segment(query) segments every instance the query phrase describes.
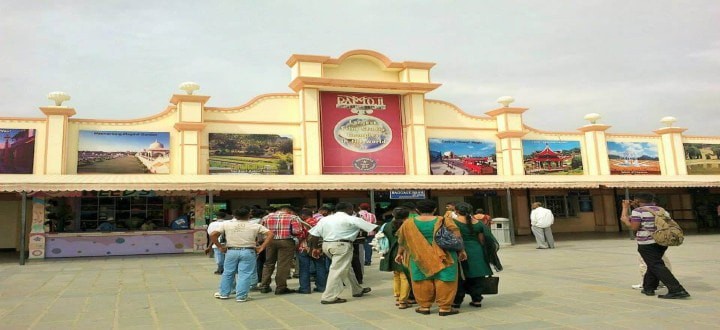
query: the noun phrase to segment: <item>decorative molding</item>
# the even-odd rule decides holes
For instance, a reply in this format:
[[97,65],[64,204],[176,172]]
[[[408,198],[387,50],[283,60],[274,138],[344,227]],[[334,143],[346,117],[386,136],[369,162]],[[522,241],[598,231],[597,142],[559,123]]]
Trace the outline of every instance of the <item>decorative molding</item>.
[[239,106],[226,108],[216,107],[205,107],[204,110],[211,112],[239,112],[250,108],[263,101],[271,99],[285,98],[290,99],[297,99],[299,98],[298,94],[290,93],[271,93],[269,94],[265,94],[259,95],[253,98],[249,101]]
[[612,126],[600,124],[588,124],[577,129],[582,132],[601,131],[605,131],[611,127]]
[[664,128],[659,129],[652,131],[655,133],[659,135],[667,134],[672,133],[678,133],[680,134],[688,130],[686,129],[688,128],[674,127],[666,127]]
[[168,116],[175,112],[178,108],[174,105],[168,105],[165,110],[158,114],[146,117],[135,119],[124,120],[102,119],[69,119],[69,122],[74,123],[85,123],[99,125],[125,125],[140,124],[153,121],[156,121]]
[[509,107],[502,107],[486,112],[485,114],[489,115],[487,116],[495,117],[502,114],[512,113],[513,114],[521,114],[528,110],[530,108]]
[[210,98],[210,96],[196,95],[174,94],[173,95],[170,100],[170,103],[176,105],[180,102],[192,102],[201,103],[203,106]]
[[283,122],[261,121],[244,121],[222,120],[205,120],[204,123],[210,123],[231,124],[254,125],[273,125],[294,126],[298,126],[302,124],[301,122]]
[[304,88],[317,88],[325,90],[332,90],[341,91],[351,89],[361,89],[374,91],[385,90],[391,90],[397,92],[403,92],[408,93],[412,92],[419,93],[426,93],[434,90],[441,86],[441,84],[429,83],[384,82],[378,81],[356,80],[326,78],[306,77],[298,77],[289,84],[290,88],[297,92]]
[[497,137],[501,139],[508,138],[521,138],[528,133],[524,131],[504,131],[506,132],[501,132],[496,134]]
[[73,116],[77,113],[76,112],[74,108],[55,106],[50,106],[46,107],[40,107],[39,109],[47,116],[55,115],[59,115],[69,117]]
[[451,103],[446,101],[430,99],[425,99],[426,104],[436,104],[443,105],[448,107],[452,110],[466,117],[473,119],[483,120],[494,121],[494,118],[486,116],[484,116],[472,115],[465,112],[459,107],[454,104]]
[[358,56],[365,56],[374,58],[383,64],[386,69],[419,69],[428,70],[434,67],[435,63],[429,62],[408,61],[400,62],[394,62],[384,55],[376,51],[370,50],[359,49],[346,52],[337,58],[332,58],[328,56],[294,54],[285,62],[290,68],[299,62],[304,62],[317,63],[329,65],[339,65],[349,57]]
[[178,131],[200,131],[204,130],[207,125],[207,124],[203,123],[185,122],[179,122],[174,125],[174,128]]
[[10,122],[27,123],[38,122],[42,122],[46,121],[46,118],[27,118],[19,117],[15,118],[11,117],[0,117],[0,122]]

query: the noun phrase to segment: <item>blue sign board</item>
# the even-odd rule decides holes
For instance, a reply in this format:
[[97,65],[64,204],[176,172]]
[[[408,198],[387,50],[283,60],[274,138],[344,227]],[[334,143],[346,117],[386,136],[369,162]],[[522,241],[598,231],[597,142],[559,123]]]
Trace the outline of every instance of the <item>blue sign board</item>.
[[426,199],[426,195],[424,190],[391,190],[390,193],[390,199]]

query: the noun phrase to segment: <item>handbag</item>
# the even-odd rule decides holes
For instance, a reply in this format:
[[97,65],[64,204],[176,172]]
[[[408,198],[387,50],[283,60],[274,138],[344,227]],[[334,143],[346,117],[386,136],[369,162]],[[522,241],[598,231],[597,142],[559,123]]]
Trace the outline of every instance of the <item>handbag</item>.
[[487,277],[482,277],[481,280],[481,287],[482,289],[481,294],[498,294],[499,278],[500,277],[489,276]]
[[455,251],[461,251],[464,249],[464,245],[462,239],[458,237],[450,230],[449,230],[445,224],[445,219],[442,219],[441,225],[439,229],[436,233],[434,238],[435,244],[444,250]]

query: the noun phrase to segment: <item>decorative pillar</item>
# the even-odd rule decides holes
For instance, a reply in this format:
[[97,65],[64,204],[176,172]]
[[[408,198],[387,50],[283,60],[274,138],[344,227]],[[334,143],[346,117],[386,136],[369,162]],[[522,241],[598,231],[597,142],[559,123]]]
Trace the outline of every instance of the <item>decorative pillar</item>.
[[661,140],[661,147],[663,158],[660,163],[662,174],[672,176],[687,175],[687,169],[685,161],[682,133],[687,130],[686,128],[674,127],[673,124],[677,119],[669,116],[661,118],[661,122],[665,123],[667,127],[652,131],[660,136]]
[[315,88],[303,88],[298,92],[301,115],[300,131],[302,136],[299,140],[301,151],[303,149],[302,160],[296,168],[296,171],[304,175],[318,175],[322,174],[322,163],[321,165],[322,156],[321,143],[319,89]]
[[607,153],[607,142],[605,132],[610,126],[596,123],[601,117],[596,113],[586,114],[585,119],[591,123],[577,129],[584,133],[583,148],[585,151],[583,158],[584,167],[587,175],[610,175],[608,151]]
[[45,242],[46,242],[44,225],[45,219],[45,203],[46,199],[43,197],[32,196],[32,215],[31,230],[29,236],[28,248],[29,254],[29,259],[45,259]]
[[191,82],[187,82],[180,85],[181,89],[186,91],[187,95],[174,94],[170,100],[171,103],[177,106],[176,123],[174,127],[179,133],[180,167],[178,172],[177,167],[173,166],[175,170],[171,172],[187,175],[207,174],[205,173],[199,173],[200,165],[200,135],[206,125],[203,121],[204,106],[211,96],[192,95],[193,91],[198,90],[200,86]]
[[70,96],[62,92],[53,92],[48,95],[48,99],[55,100],[55,106],[40,107],[40,110],[47,116],[46,121],[44,166],[42,173],[48,175],[56,175],[65,174],[65,166],[67,158],[67,142],[68,118],[76,114],[75,109],[66,106],[62,106],[62,102],[69,100]]
[[523,128],[522,114],[529,108],[508,107],[514,100],[512,97],[506,96],[498,99],[498,103],[503,104],[503,107],[486,112],[486,114],[496,119],[497,135],[499,139],[499,154],[502,156],[497,158],[501,166],[498,167],[498,175],[525,175],[523,163],[522,144],[522,138],[526,133]]
[[425,145],[427,138],[425,123],[425,106],[424,108],[425,96],[423,93],[410,93],[403,96],[403,107],[404,145],[405,152],[407,156],[406,160],[408,175],[430,175],[430,169],[429,150]]

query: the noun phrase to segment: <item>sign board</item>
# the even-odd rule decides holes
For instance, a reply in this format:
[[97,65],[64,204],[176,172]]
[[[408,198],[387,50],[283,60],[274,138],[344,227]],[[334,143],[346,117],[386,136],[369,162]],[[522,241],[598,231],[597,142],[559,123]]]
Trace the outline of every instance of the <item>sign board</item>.
[[426,199],[426,195],[424,190],[391,190],[390,193],[390,199]]

